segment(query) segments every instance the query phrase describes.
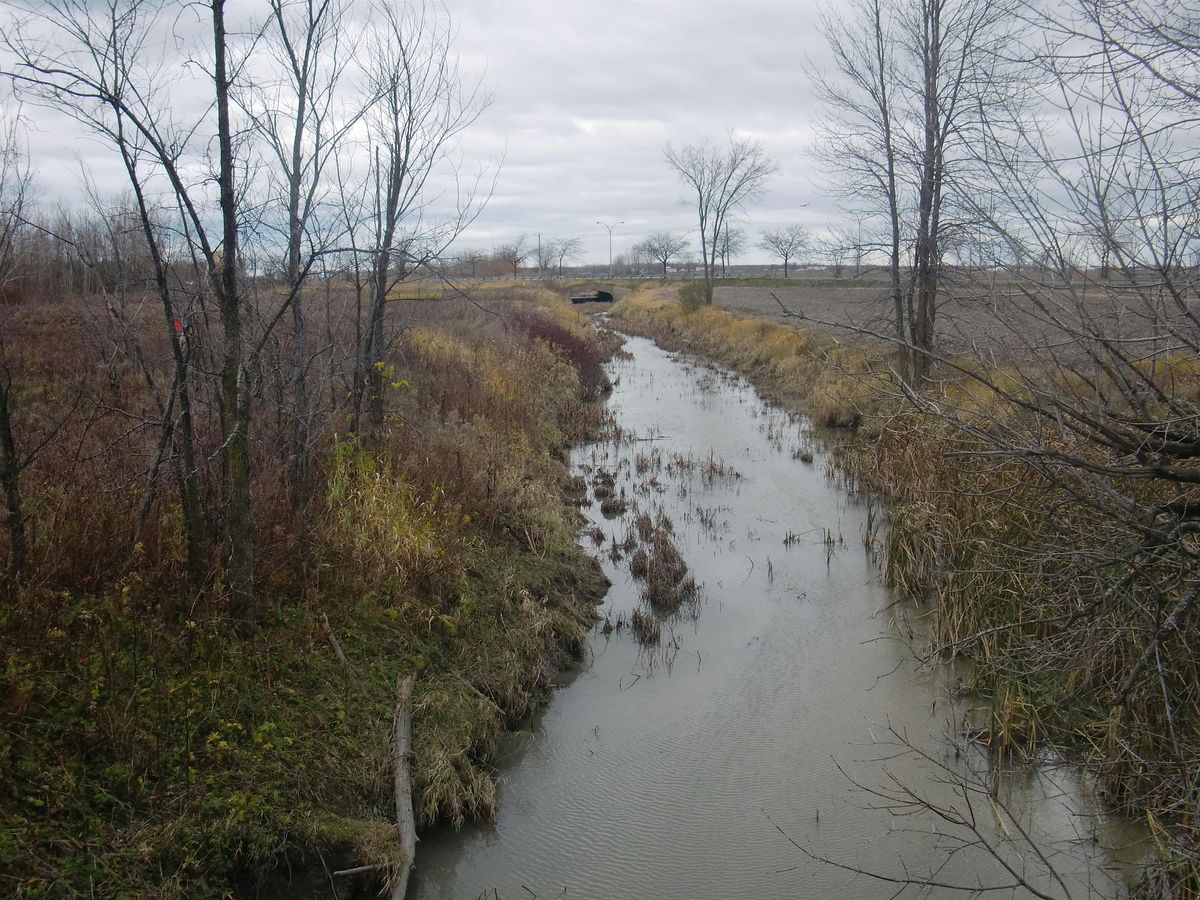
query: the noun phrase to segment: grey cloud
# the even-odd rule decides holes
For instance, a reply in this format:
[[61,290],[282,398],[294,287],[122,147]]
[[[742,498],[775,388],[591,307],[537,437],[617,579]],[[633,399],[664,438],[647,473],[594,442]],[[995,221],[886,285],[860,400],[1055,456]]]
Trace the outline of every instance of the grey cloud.
[[[496,91],[496,102],[484,119],[490,137],[503,132],[507,149],[498,195],[464,241],[483,245],[522,233],[583,236],[589,259],[607,256],[607,233],[595,220],[625,220],[613,237],[618,253],[649,230],[694,228],[688,210],[679,203],[683,191],[662,161],[664,145],[721,138],[730,126],[760,139],[782,168],[765,198],[742,217],[753,231],[794,220],[820,226],[835,212],[814,188],[811,158],[813,100],[804,71],[804,59],[822,53],[814,3],[459,3],[450,7],[460,25],[459,46],[465,64],[487,59],[487,78]],[[470,146],[480,149],[478,132]]]
[[[694,228],[689,210],[679,202],[684,192],[662,160],[664,145],[721,139],[730,126],[761,140],[781,167],[764,198],[742,216],[751,231],[796,221],[819,228],[837,216],[835,205],[822,195],[810,153],[815,107],[803,61],[824,53],[813,2],[480,2],[452,0],[447,7],[458,28],[456,47],[464,74],[495,92],[495,101],[461,143],[465,169],[503,154],[504,160],[493,198],[461,243],[485,248],[523,233],[584,238],[586,260],[607,259],[608,236],[595,220],[624,221],[613,236],[618,253],[650,230]],[[70,201],[82,159],[103,189],[123,191],[120,168],[110,152],[62,116],[41,110],[26,110],[38,127],[30,141],[41,182]],[[203,107],[203,94],[193,74],[175,71],[178,84],[172,98],[183,116]],[[248,24],[262,3],[250,3],[240,9]]]

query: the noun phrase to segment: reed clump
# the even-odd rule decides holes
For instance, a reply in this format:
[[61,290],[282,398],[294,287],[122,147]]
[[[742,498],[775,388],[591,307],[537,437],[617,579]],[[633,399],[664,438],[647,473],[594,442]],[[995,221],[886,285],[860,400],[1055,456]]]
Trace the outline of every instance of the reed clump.
[[648,576],[650,567],[650,556],[644,547],[638,547],[630,557],[629,568],[631,575],[637,578],[644,578]]
[[618,493],[611,493],[604,497],[600,506],[601,513],[606,517],[613,518],[624,514],[628,508],[628,502],[624,488],[621,488]]
[[630,630],[638,641],[645,646],[655,646],[661,641],[661,624],[651,611],[639,607],[634,609],[630,621]]
[[593,479],[593,492],[596,499],[602,501],[612,496],[616,491],[616,481],[615,476],[612,472],[602,469],[597,471]]
[[689,575],[686,562],[675,545],[668,530],[657,526],[648,543],[648,550],[645,568],[643,596],[652,607],[669,614],[676,612],[686,603],[694,602],[698,596],[698,588],[693,578]]
[[640,511],[637,516],[634,522],[639,539],[644,542],[650,540],[654,534],[655,528],[654,520],[651,514],[646,511]]

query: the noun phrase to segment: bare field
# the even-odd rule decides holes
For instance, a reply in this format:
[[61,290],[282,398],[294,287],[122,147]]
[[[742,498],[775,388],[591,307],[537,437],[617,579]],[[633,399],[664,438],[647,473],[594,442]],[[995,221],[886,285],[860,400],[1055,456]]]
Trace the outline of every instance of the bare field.
[[[1023,294],[1014,281],[997,281],[991,284],[970,283],[956,289],[956,294],[939,303],[937,325],[943,351],[986,359],[1020,359],[1037,356],[1067,363],[1086,358],[1089,340],[1108,339],[1130,344],[1136,356],[1171,350],[1170,332],[1184,316],[1177,311],[1168,317],[1163,300],[1147,298],[1148,291],[1114,291],[1111,286],[1079,285],[1071,292],[1060,290],[1042,308]],[[718,284],[713,297],[717,306],[739,313],[795,323],[799,319],[834,332],[888,340],[894,328],[886,280],[871,272],[859,278],[802,277],[765,285]]]

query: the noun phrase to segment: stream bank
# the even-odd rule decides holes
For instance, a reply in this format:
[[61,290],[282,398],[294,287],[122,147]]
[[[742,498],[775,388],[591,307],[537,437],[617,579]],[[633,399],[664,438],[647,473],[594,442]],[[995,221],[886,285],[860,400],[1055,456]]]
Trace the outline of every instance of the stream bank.
[[[579,446],[572,454],[573,469],[590,483],[587,508],[606,573],[612,582],[586,665],[563,676],[555,699],[506,743],[498,773],[500,801],[494,826],[434,831],[421,841],[413,887],[415,897],[762,897],[891,896],[897,888],[811,858],[816,856],[895,877],[900,866],[950,882],[1001,884],[1011,876],[987,853],[947,852],[961,834],[925,809],[895,816],[864,788],[887,789],[888,774],[932,802],[953,803],[954,780],[997,779],[1010,817],[973,797],[981,832],[1010,864],[1016,853],[1031,885],[1054,890],[1056,882],[1025,849],[1005,843],[1018,822],[1041,848],[1053,848],[1056,871],[1073,894],[1098,884],[1117,894],[1136,876],[1141,834],[1129,821],[1103,813],[1084,774],[1049,757],[1022,769],[990,769],[975,749],[952,738],[975,713],[956,668],[918,665],[909,644],[923,624],[881,584],[872,550],[883,536],[876,510],[846,494],[827,474],[827,461],[808,424],[765,402],[742,378],[674,356],[645,339],[631,338],[628,358],[612,363],[614,431],[607,440]],[[672,523],[673,539],[699,588],[699,601],[672,615],[655,613],[662,634],[648,647],[619,625],[647,606],[646,583],[628,570],[642,514]],[[626,501],[602,513],[596,489]],[[901,735],[919,752],[899,747]]]
[[[312,501],[297,513],[286,500],[285,470],[264,427],[255,496],[261,537],[259,596],[264,619],[249,632],[230,620],[219,582],[197,592],[184,581],[178,511],[165,499],[158,536],[98,582],[28,579],[0,611],[0,897],[208,898],[330,896],[332,870],[368,867],[359,884],[371,892],[400,861],[390,748],[397,678],[414,673],[412,778],[418,822],[490,816],[495,799],[491,765],[504,729],[547,698],[555,671],[583,649],[606,583],[597,563],[577,544],[578,512],[565,502],[567,446],[593,426],[607,348],[591,323],[545,289],[509,287],[440,303],[395,301],[406,335],[387,367],[387,429],[356,436],[315,432]],[[119,499],[104,489],[72,495],[48,480],[44,486],[100,544],[124,545],[110,525]],[[62,540],[39,524],[38,540]],[[100,368],[81,370],[101,382]]]
[[[1194,357],[1168,353],[1147,362],[1158,401],[1137,414],[1110,399],[1121,391],[1100,386],[1123,377],[1102,361],[1074,375],[1051,364],[1008,360],[986,353],[952,357],[937,367],[916,404],[899,380],[900,361],[886,343],[833,335],[798,317],[783,324],[710,306],[686,311],[671,286],[651,286],[634,293],[612,311],[622,329],[654,338],[668,348],[691,351],[742,373],[769,396],[821,425],[844,426],[833,458],[838,477],[851,491],[885,502],[889,526],[879,560],[885,584],[927,609],[931,647],[971,661],[968,690],[987,714],[971,722],[971,735],[998,755],[1036,760],[1050,752],[1094,773],[1107,807],[1144,820],[1155,841],[1141,896],[1200,896],[1200,809],[1197,805],[1196,772],[1200,770],[1200,720],[1191,714],[1200,687],[1195,618],[1158,624],[1164,609],[1188,609],[1195,569],[1183,530],[1164,525],[1161,552],[1146,554],[1142,523],[1156,508],[1192,503],[1194,485],[1121,468],[1128,455],[1096,432],[1071,428],[1049,408],[1073,409],[1083,418],[1158,415],[1173,402],[1192,403],[1200,388]],[[1090,468],[1098,461],[1111,467],[1103,478]]]

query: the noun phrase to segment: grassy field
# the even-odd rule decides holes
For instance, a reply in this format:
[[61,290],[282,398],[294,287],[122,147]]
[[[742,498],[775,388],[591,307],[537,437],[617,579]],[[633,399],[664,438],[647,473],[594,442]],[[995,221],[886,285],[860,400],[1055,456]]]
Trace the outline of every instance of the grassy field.
[[[316,495],[296,520],[279,501],[279,466],[263,468],[255,485],[265,621],[250,634],[231,624],[217,584],[191,590],[180,575],[177,509],[164,499],[135,545],[123,539],[141,496],[121,466],[78,467],[78,485],[57,475],[68,456],[85,457],[112,437],[102,421],[70,429],[75,446],[42,457],[27,480],[36,573],[9,592],[0,608],[0,892],[13,897],[219,897],[250,893],[305,866],[392,865],[398,862],[388,745],[398,676],[416,673],[413,709],[415,806],[420,824],[488,819],[496,806],[491,763],[500,731],[545,699],[553,672],[580,652],[606,584],[597,564],[577,546],[578,512],[564,500],[566,446],[592,429],[600,412],[590,400],[605,390],[601,359],[614,348],[553,292],[510,287],[477,293],[469,301],[396,301],[406,327],[389,368],[388,427],[380,436],[351,438],[332,430],[322,438]],[[20,325],[43,342],[31,348],[22,397],[52,403],[74,383],[56,375],[60,348],[85,342],[87,322],[57,304],[21,309]],[[107,378],[100,366],[81,373],[93,382]]]

